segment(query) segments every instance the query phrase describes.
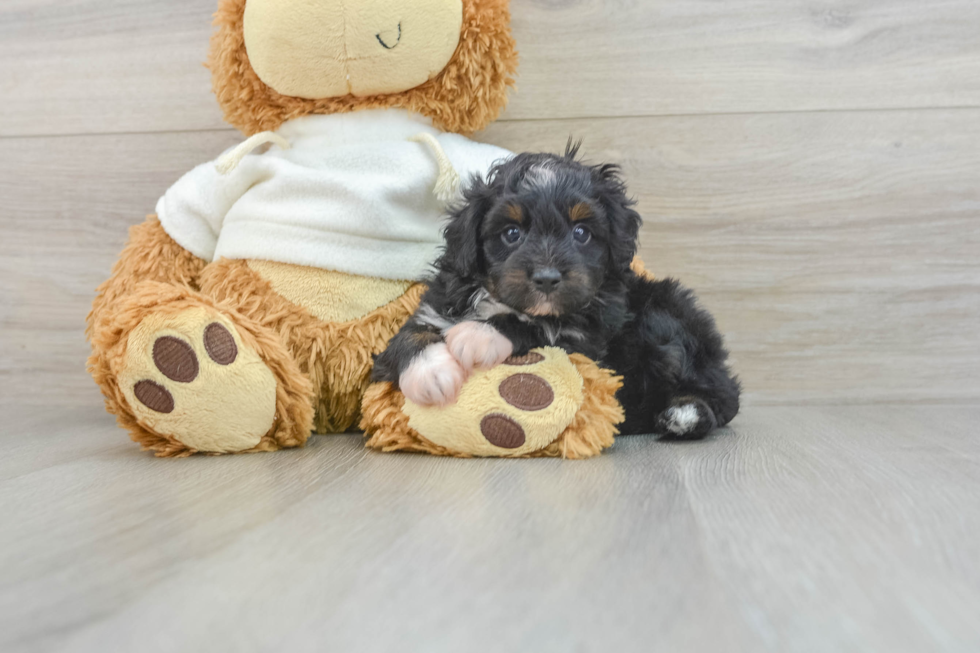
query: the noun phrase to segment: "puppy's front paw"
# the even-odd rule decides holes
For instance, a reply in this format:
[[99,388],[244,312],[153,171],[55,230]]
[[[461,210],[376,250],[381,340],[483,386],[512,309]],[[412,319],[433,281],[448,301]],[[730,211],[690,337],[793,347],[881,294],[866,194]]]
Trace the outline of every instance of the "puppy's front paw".
[[449,351],[464,369],[469,371],[476,367],[489,369],[501,363],[511,356],[513,352],[513,345],[511,341],[489,324],[472,321],[466,321],[453,326],[445,335],[446,341]]
[[467,375],[465,371],[450,352],[445,343],[438,343],[430,345],[413,359],[406,370],[399,376],[399,387],[406,398],[419,405],[426,406],[451,404],[455,401]]

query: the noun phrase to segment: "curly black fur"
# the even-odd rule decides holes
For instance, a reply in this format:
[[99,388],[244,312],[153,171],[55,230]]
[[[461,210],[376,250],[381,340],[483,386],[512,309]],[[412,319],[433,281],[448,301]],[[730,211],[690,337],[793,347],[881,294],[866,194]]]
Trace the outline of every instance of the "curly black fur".
[[729,422],[738,411],[740,387],[726,366],[727,352],[710,314],[698,307],[693,293],[671,278],[653,282],[630,271],[641,220],[628,196],[617,165],[588,166],[576,160],[577,147],[570,145],[564,156],[524,153],[494,167],[487,180],[474,179],[460,204],[452,208],[445,233],[446,246],[418,310],[375,362],[374,379],[396,382],[412,360],[429,345],[442,341],[443,333],[457,323],[473,319],[490,324],[511,341],[518,356],[535,347],[549,345],[584,354],[625,378],[618,397],[627,414],[621,433],[653,433],[693,439]]

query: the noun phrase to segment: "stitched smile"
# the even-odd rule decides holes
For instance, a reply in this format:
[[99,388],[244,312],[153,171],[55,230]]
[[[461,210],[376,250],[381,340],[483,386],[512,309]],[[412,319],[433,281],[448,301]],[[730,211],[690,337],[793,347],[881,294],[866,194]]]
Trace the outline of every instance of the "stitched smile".
[[398,25],[398,35],[397,39],[393,45],[388,45],[382,38],[381,33],[376,34],[376,37],[379,43],[386,49],[391,50],[395,48],[400,42],[402,35],[402,27],[400,22]]

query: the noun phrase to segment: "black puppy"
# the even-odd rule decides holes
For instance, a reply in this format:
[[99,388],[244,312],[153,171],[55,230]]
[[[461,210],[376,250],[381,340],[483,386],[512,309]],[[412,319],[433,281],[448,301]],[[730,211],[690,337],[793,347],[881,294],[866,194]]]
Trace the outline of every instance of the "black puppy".
[[683,438],[697,438],[730,421],[739,410],[739,384],[726,367],[727,352],[711,315],[698,307],[692,292],[671,279],[652,281],[635,274],[630,267],[641,222],[615,165],[587,166],[575,160],[578,147],[569,147],[565,155],[521,154],[493,168],[488,181],[474,180],[460,205],[452,209],[445,233],[446,247],[419,308],[375,362],[374,380],[395,382],[408,398],[423,405],[452,403],[471,369],[492,366],[541,345],[582,353],[625,378],[617,397],[627,413],[621,433],[654,433]]

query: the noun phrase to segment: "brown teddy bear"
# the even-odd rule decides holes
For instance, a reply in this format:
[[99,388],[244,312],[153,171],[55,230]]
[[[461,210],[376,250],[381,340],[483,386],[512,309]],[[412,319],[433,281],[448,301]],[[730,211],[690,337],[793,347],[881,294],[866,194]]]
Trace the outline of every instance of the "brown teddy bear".
[[[100,286],[88,320],[89,369],[105,395],[107,408],[137,443],[161,456],[264,451],[303,445],[312,432],[343,432],[359,424],[373,358],[416,308],[423,288],[417,281],[438,252],[444,209],[470,174],[480,175],[509,152],[461,136],[485,127],[502,111],[517,63],[506,0],[426,0],[408,5],[392,0],[220,0],[209,60],[214,90],[227,120],[250,138],[183,177],[157,202],[156,213],[135,227],[108,280]],[[587,360],[543,350],[525,359],[472,377],[455,407],[439,412],[408,405],[394,387],[374,386],[365,401],[362,425],[370,434],[369,446],[456,455],[592,455],[611,443],[621,413],[614,399],[616,380]]]

